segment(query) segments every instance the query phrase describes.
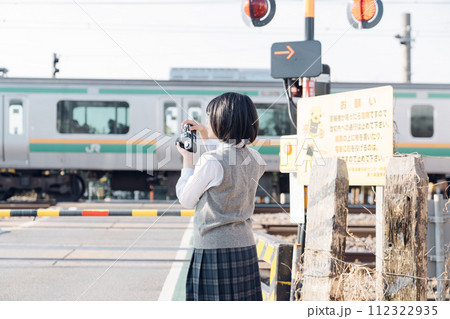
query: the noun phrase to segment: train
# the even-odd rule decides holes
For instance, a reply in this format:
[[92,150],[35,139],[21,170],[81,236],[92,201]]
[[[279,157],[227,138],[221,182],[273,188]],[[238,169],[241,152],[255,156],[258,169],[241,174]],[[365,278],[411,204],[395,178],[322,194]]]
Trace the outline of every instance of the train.
[[[32,190],[60,201],[74,201],[86,195],[86,182],[107,176],[111,189],[124,191],[162,189],[166,199],[176,198],[175,187],[182,165],[182,159],[175,147],[175,139],[179,136],[182,121],[189,118],[204,123],[206,106],[211,99],[225,92],[234,91],[249,95],[255,104],[259,115],[258,149],[267,164],[266,172],[260,182],[259,195],[288,193],[288,175],[279,172],[279,136],[297,133],[290,119],[281,81],[205,80],[167,80],[163,81],[141,80],[26,78],[6,78],[0,78],[0,200],[5,200],[21,191]],[[389,85],[394,87],[394,118],[396,125],[395,150],[402,153],[418,153],[424,155],[425,167],[432,181],[450,176],[450,85],[443,84],[389,83],[332,83],[328,84],[332,93]]]

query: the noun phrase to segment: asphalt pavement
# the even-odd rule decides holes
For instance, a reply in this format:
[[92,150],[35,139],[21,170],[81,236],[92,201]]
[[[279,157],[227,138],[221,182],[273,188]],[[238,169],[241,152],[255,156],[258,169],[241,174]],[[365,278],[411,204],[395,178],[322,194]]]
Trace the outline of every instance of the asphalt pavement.
[[[172,289],[175,299],[183,299],[182,283],[191,249],[186,240],[180,248],[181,241],[190,221],[191,217],[166,217],[61,217],[15,218],[0,218],[0,301],[9,300],[32,301],[37,300],[60,301],[88,300],[93,301],[158,300],[164,285],[176,285],[177,289]],[[170,270],[172,278],[166,282]],[[184,271],[171,271],[172,268]]]

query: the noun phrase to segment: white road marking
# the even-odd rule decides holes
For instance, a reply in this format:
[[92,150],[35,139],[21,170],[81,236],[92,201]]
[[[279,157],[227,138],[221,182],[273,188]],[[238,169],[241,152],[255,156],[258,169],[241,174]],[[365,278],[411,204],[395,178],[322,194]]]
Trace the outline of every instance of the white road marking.
[[6,227],[1,229],[1,231],[9,231],[16,230],[33,226],[42,221],[50,218],[50,216],[46,216],[42,217],[36,218],[36,220],[29,221],[14,227]]
[[[177,263],[173,263],[169,273],[165,281],[161,292],[158,301],[171,301],[173,297],[175,291],[176,285],[180,275],[183,265],[184,264],[180,262],[175,262]],[[185,247],[188,247],[193,233],[193,217],[191,217],[190,221],[184,234],[179,247],[184,249],[178,250],[175,259],[185,259],[189,252]]]

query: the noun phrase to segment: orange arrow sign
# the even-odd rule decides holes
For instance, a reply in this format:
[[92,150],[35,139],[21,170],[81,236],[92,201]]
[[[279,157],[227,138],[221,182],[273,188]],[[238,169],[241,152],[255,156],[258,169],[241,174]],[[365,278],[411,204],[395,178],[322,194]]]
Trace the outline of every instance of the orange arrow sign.
[[286,49],[287,47],[288,51],[275,51],[274,54],[277,55],[282,55],[287,54],[287,55],[286,59],[290,59],[295,52],[291,47],[292,46],[286,45]]

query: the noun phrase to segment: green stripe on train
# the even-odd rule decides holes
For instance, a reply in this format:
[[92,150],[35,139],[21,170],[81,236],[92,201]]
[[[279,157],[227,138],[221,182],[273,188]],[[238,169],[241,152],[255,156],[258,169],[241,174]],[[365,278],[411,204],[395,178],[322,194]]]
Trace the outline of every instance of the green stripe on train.
[[[229,91],[215,90],[161,90],[139,89],[99,89],[99,94],[137,94],[160,95],[165,95],[169,94],[178,95],[210,95],[214,96],[223,94]],[[252,96],[257,96],[259,91],[236,91],[236,92],[247,95]]]
[[445,98],[443,99],[447,98],[450,99],[450,94],[448,93],[428,93],[428,98]]
[[[45,152],[68,153],[125,153],[127,152],[125,144],[63,144],[41,143],[36,143],[29,146],[30,152]],[[450,148],[416,148],[401,147],[397,148],[398,152],[407,154],[416,152],[423,155],[436,156],[441,156],[450,157]],[[250,146],[256,149],[263,155],[279,155],[279,146]],[[142,153],[147,152],[156,153],[156,145],[152,144],[145,148],[137,150],[136,145],[133,145],[132,153]]]
[[394,92],[394,97],[399,98],[416,98],[417,96],[417,94],[412,92]]
[[396,150],[401,153],[407,154],[412,153],[418,153],[423,155],[434,156],[439,156],[450,157],[450,148],[426,148],[416,147],[418,148],[412,147],[400,147],[396,149]]
[[[125,144],[63,144],[41,143],[36,143],[34,144],[30,144],[29,148],[30,152],[44,152],[67,153],[90,153],[94,154],[97,153],[127,153],[127,148]],[[146,145],[138,149],[136,144],[132,146],[132,153],[156,153],[156,145],[152,144],[150,145]]]
[[[394,97],[397,98],[417,98],[417,94],[413,92],[394,92]],[[331,91],[331,94],[343,93],[347,91]]]
[[0,92],[24,93],[78,93],[87,94],[87,89],[69,88],[24,88],[4,87],[0,87]]
[[[70,153],[127,153],[126,144],[64,144],[42,143],[34,143],[29,146],[30,153],[31,152]],[[266,155],[279,155],[279,146],[261,146],[256,147],[252,146],[252,147],[257,149],[261,154]],[[147,152],[156,153],[156,145],[152,144],[145,148],[138,150],[136,145],[133,145],[132,153],[142,153]]]
[[279,155],[280,146],[252,146],[250,147],[257,149],[260,154],[265,155]]

